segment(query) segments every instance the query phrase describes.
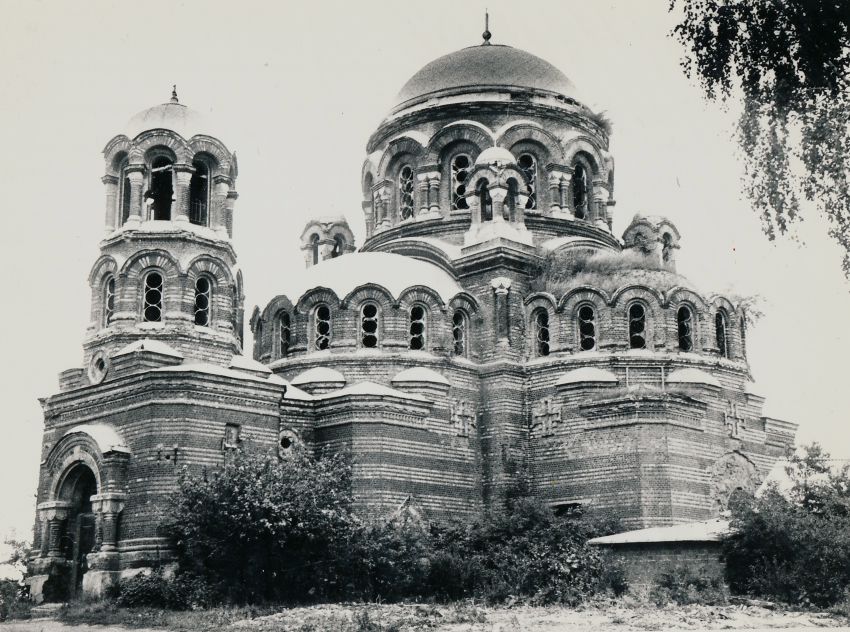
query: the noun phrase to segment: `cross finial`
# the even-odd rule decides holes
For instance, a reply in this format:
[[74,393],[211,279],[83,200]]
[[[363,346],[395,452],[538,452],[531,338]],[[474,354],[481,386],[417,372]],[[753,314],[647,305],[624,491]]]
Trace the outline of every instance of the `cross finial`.
[[484,40],[483,45],[490,45],[490,41],[489,41],[492,36],[491,32],[489,30],[489,13],[485,8],[485,30],[482,35]]
[[176,84],[174,84],[170,101],[172,103],[179,103],[179,102],[176,89]]

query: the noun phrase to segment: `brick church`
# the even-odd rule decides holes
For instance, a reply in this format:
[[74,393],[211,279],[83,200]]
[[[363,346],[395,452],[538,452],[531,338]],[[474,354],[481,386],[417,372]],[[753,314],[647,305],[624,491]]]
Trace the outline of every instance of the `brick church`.
[[96,595],[116,580],[170,559],[169,546],[157,529],[164,502],[182,468],[217,467],[229,451],[244,446],[278,451],[281,459],[298,446],[349,449],[354,457],[354,490],[361,513],[380,517],[410,506],[430,520],[475,514],[494,502],[521,476],[554,508],[585,507],[617,515],[628,528],[665,526],[716,517],[736,489],[754,489],[793,440],[796,425],[763,416],[746,360],[744,307],[722,296],[703,294],[675,270],[680,235],[670,220],[636,215],[620,239],[612,232],[616,174],[605,120],[581,103],[571,80],[546,61],[516,48],[492,44],[486,31],[483,43],[438,58],[414,73],[367,144],[361,175],[365,239],[358,249],[345,218],[316,218],[300,235],[306,270],[281,276],[279,295],[249,316],[254,353],[243,349],[243,277],[233,244],[238,172],[236,157],[197,113],[173,98],[135,116],[105,147],[105,234],[90,274],[91,318],[83,343],[83,364],[61,373],[59,392],[43,400],[45,422],[34,543],[28,582],[36,598],[59,599],[81,592]]

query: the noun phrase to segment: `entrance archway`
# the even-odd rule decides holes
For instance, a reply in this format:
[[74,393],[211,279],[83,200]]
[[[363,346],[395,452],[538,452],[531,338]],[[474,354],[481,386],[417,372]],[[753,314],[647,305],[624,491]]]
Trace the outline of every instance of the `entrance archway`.
[[68,472],[63,481],[58,494],[60,499],[70,503],[66,525],[63,536],[62,549],[63,555],[70,563],[68,591],[70,597],[76,597],[81,592],[83,576],[87,569],[87,555],[94,549],[96,538],[95,516],[93,511],[91,497],[98,493],[97,480],[93,471],[85,464],[79,463]]

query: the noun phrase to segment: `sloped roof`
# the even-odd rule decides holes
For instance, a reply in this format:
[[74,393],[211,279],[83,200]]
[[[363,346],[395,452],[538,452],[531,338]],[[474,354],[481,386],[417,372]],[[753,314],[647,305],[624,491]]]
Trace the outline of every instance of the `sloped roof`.
[[664,527],[655,527],[625,532],[591,539],[588,543],[595,544],[608,544],[606,545],[676,542],[718,542],[729,532],[729,521],[720,518],[704,521],[694,522]]

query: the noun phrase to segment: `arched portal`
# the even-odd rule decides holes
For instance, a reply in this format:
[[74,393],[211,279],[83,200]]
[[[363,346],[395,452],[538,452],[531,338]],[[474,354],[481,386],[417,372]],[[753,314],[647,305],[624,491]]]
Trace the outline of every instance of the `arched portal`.
[[68,592],[72,598],[81,592],[83,576],[87,569],[87,555],[94,550],[96,539],[95,516],[92,505],[92,497],[98,493],[97,479],[91,468],[84,463],[77,463],[65,475],[58,492],[58,498],[68,504],[68,510],[62,542],[62,554],[70,563],[70,570]]

